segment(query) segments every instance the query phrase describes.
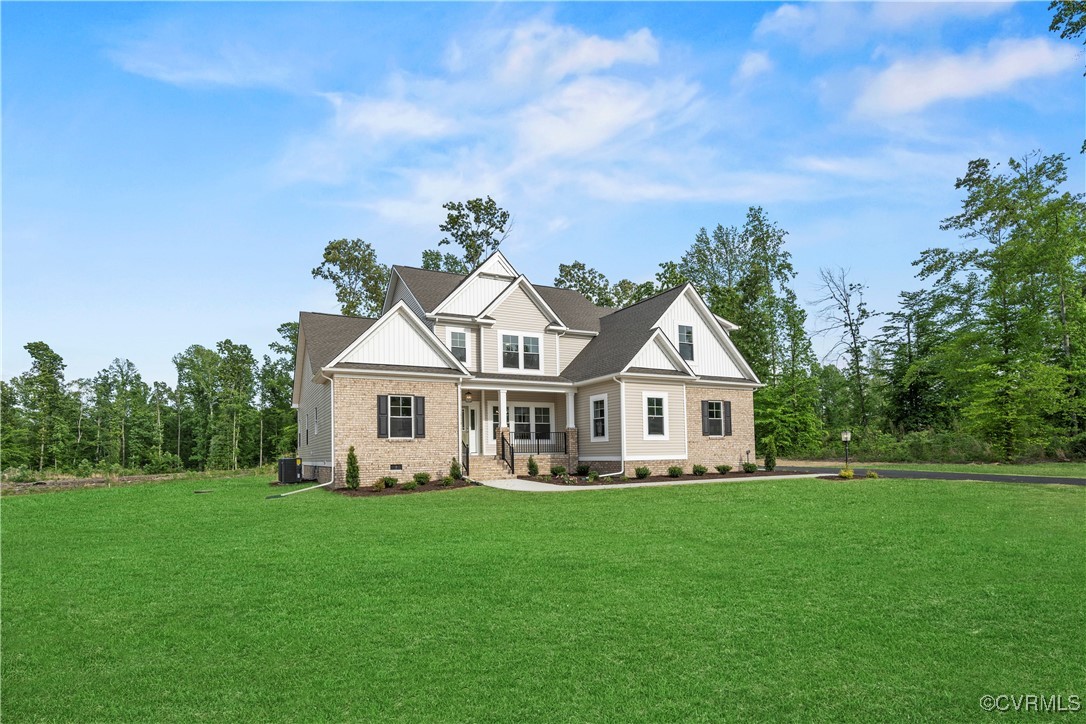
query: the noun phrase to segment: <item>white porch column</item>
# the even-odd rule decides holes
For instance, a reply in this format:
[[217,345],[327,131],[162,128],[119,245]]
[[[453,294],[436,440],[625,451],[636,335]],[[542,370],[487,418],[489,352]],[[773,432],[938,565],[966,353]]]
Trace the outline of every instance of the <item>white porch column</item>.
[[509,428],[507,399],[507,390],[503,388],[499,390],[499,419],[500,421],[499,428]]
[[575,410],[574,406],[575,396],[575,392],[571,391],[566,391],[566,428],[571,429],[575,428]]

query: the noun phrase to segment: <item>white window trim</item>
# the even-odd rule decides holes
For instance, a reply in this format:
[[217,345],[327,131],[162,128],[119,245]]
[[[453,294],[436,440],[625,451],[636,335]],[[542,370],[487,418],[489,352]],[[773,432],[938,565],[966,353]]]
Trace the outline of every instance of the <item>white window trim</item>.
[[448,327],[446,330],[446,345],[455,358],[455,352],[453,352],[452,333],[457,332],[465,334],[465,344],[466,358],[462,363],[467,369],[474,369],[474,364],[472,350],[472,337],[470,329],[459,327]]
[[[676,324],[676,351],[678,351],[680,356],[687,364],[692,366],[698,358],[696,351],[695,334],[697,325],[692,321],[678,321]],[[691,331],[691,343],[693,359],[687,360],[682,356],[682,341],[680,327],[684,326],[689,327]]]
[[[643,396],[642,413],[643,439],[647,441],[667,441],[670,439],[669,416],[669,407],[668,392],[643,391]],[[648,398],[662,398],[663,402],[663,414],[664,432],[662,435],[650,434],[648,430]]]
[[[396,394],[390,394],[388,397],[388,440],[411,440],[415,439],[415,400],[414,395]],[[403,419],[402,416],[394,416],[392,413],[392,397],[405,397],[410,399],[410,414],[408,418],[410,422],[411,432],[410,436],[396,436],[392,434],[392,423],[393,419]]]
[[[589,398],[589,416],[590,438],[591,442],[609,442],[609,400],[607,392],[602,394],[594,395]],[[601,400],[605,403],[603,407],[604,413],[604,436],[596,436],[594,422],[594,403]]]
[[[534,408],[541,407],[549,409],[550,415],[552,437],[560,431],[556,424],[554,403],[548,402],[530,402],[508,399],[507,404],[509,411],[509,428],[511,433],[515,430],[513,416],[515,407],[527,407],[531,408],[530,417],[530,430],[534,440],[536,430],[536,422]],[[493,434],[493,422],[494,410],[499,408],[500,402],[491,400],[486,402],[486,416],[485,420],[486,432],[485,442],[496,444],[496,439]]]
[[[540,375],[545,375],[545,332],[528,332],[509,330],[497,330],[497,367],[500,371],[513,374]],[[539,343],[539,369],[524,369],[524,362],[525,346],[524,337],[532,337],[537,339]],[[518,337],[518,356],[519,367],[506,367],[504,359],[504,343],[503,339],[505,335]]]

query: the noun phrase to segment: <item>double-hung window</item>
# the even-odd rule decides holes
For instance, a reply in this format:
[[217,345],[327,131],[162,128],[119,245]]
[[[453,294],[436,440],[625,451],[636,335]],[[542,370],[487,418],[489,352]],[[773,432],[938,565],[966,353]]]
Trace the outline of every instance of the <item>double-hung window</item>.
[[519,348],[519,337],[516,335],[502,334],[502,359],[503,367],[520,369]]
[[450,347],[453,354],[456,359],[463,363],[467,363],[467,333],[464,331],[450,331]]
[[514,418],[513,425],[515,438],[525,440],[531,439],[531,412],[529,407],[524,407],[516,406],[514,409]]
[[523,359],[524,363],[523,365],[524,369],[540,370],[540,341],[538,337],[524,336],[523,341],[524,352]]
[[706,406],[706,431],[708,435],[715,436],[722,436],[724,431],[723,428],[723,401],[707,401]]
[[535,425],[535,439],[540,440],[550,440],[551,436],[551,429],[550,408],[546,407],[537,407],[534,409]]
[[413,396],[389,396],[389,438],[413,438]]
[[665,397],[646,396],[646,432],[648,436],[666,436],[665,413]]
[[591,416],[591,439],[594,441],[607,441],[608,437],[607,424],[607,395],[603,395],[590,398]]
[[501,369],[526,370],[538,370],[542,369],[541,344],[541,337],[537,335],[532,335],[512,333],[501,333]]
[[693,327],[686,325],[678,325],[679,350],[682,358],[687,361],[693,361],[694,355]]

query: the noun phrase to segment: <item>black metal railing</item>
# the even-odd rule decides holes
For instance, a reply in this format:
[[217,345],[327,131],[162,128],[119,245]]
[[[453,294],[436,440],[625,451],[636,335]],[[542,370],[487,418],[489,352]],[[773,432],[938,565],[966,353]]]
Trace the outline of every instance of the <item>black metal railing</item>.
[[545,434],[533,433],[513,434],[512,448],[517,452],[533,454],[554,453],[567,453],[567,438],[565,432],[553,431]]
[[502,460],[506,462],[509,466],[510,471],[515,473],[515,448],[510,442],[507,436],[503,433],[500,437],[499,453]]
[[469,446],[466,442],[462,442],[461,448],[461,452],[462,474],[467,478],[470,474],[470,450]]

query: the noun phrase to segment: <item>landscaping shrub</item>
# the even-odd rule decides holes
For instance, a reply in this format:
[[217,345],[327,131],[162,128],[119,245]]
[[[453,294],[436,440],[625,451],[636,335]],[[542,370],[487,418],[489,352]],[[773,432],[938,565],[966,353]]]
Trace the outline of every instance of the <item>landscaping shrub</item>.
[[440,480],[439,484],[444,487],[451,486],[455,480],[453,476],[449,475],[450,476],[445,476]]
[[841,479],[850,480],[854,478],[854,471],[850,468],[844,468],[839,471],[839,476]]
[[716,465],[715,468],[717,472],[723,475],[731,471],[732,466],[724,464],[725,465]]
[[379,478],[372,483],[372,488],[375,492],[379,492],[386,489],[385,478]]
[[455,458],[453,458],[450,465],[449,472],[449,477],[455,480],[459,480],[463,478],[463,473],[460,461]]
[[774,436],[769,436],[766,441],[766,445],[764,457],[764,467],[766,471],[773,471],[776,466],[776,461],[777,451]]
[[386,488],[393,488],[398,484],[398,479],[394,477],[390,476],[386,476],[380,479],[384,484]]
[[591,469],[588,473],[588,480],[591,482],[597,482],[600,476],[597,470]]
[[667,472],[669,477],[680,477],[683,473],[683,468],[680,466],[670,466]]
[[868,479],[879,479],[879,474],[874,470],[868,470],[865,477]]
[[744,462],[742,466],[743,471],[748,474],[756,472],[758,468],[756,464],[749,462]]
[[623,474],[619,478],[621,482],[626,482],[630,480],[630,479],[627,475]]
[[638,479],[643,479],[648,477],[650,473],[650,468],[642,466],[635,468],[635,474]]
[[576,475],[583,477],[588,475],[590,468],[590,466],[586,464],[578,464],[576,467]]
[[345,483],[347,488],[354,490],[359,488],[359,476],[360,475],[357,456],[353,445],[349,447],[346,466],[346,470]]
[[699,476],[704,475],[707,471],[707,467],[703,465],[696,464],[692,466],[692,470],[693,474]]
[[527,468],[529,476],[535,477],[539,475],[539,467],[533,456],[530,455],[527,464]]
[[552,477],[557,477],[564,476],[566,472],[566,466],[556,465],[551,467],[551,473]]
[[413,482],[419,485],[424,485],[428,484],[431,480],[431,474],[427,472],[418,472],[413,475]]
[[414,490],[419,486],[415,479],[413,479],[406,482],[401,486],[403,490]]

